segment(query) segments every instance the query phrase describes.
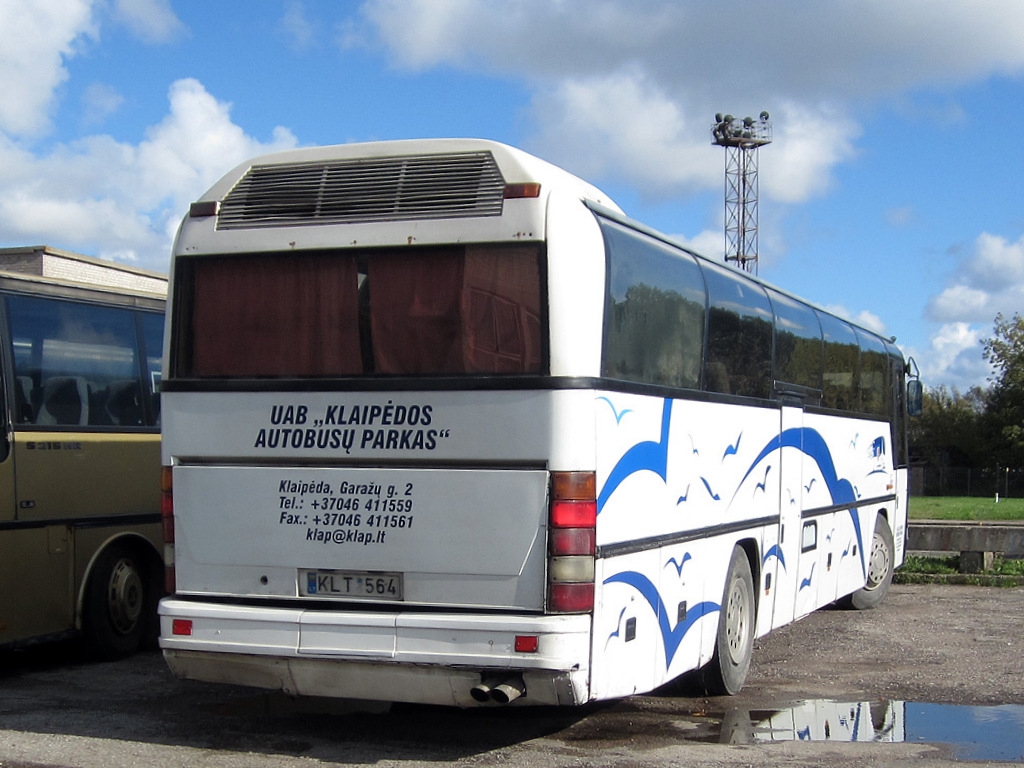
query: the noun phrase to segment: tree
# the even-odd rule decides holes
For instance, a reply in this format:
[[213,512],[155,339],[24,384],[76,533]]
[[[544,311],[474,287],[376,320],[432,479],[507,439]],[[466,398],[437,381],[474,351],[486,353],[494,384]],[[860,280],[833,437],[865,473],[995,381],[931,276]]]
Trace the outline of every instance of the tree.
[[986,467],[991,460],[991,440],[986,437],[989,432],[987,407],[989,394],[978,386],[973,387],[965,394],[942,386],[925,391],[923,401],[923,409],[920,415],[910,420],[910,442],[912,454],[933,467]]
[[1011,320],[998,313],[994,322],[994,336],[983,341],[985,359],[992,364],[995,373],[989,407],[989,412],[1003,442],[999,447],[1003,463],[1009,466],[1021,466],[1024,462],[1024,318],[1016,312]]

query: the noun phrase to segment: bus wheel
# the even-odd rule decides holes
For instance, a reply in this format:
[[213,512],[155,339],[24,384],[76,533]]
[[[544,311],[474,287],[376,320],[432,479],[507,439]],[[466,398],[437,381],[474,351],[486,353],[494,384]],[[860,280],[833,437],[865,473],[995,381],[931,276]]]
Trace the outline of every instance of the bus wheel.
[[864,587],[851,595],[844,602],[846,606],[859,610],[873,609],[881,603],[887,594],[893,578],[894,548],[893,536],[887,521],[882,515],[877,515],[868,562],[867,580]]
[[134,551],[123,544],[113,544],[103,551],[94,565],[85,593],[82,621],[86,649],[90,656],[102,660],[113,660],[133,654],[141,645],[148,622],[146,612],[152,605],[151,593],[154,587],[147,583],[142,563]]
[[755,629],[755,611],[753,581],[749,562],[745,552],[739,547],[735,547],[730,564],[720,614],[715,650],[712,660],[703,671],[704,685],[709,695],[735,695],[741,690],[749,670]]

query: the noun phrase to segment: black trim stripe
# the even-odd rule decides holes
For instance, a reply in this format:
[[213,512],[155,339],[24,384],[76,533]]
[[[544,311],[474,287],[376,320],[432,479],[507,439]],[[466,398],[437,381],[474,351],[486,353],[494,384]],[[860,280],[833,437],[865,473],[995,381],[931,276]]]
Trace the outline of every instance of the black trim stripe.
[[735,396],[598,377],[542,376],[505,376],[415,377],[370,377],[354,379],[165,379],[161,384],[161,392],[376,392],[403,391],[500,391],[600,390],[695,401],[727,403],[766,408],[780,408],[779,401]]
[[54,518],[35,520],[0,521],[0,531],[11,530],[24,530],[64,525],[77,529],[89,529],[109,527],[130,527],[160,523],[162,516],[158,513],[141,513],[137,514],[60,518]]
[[882,496],[858,500],[856,504],[842,504],[802,510],[801,519],[808,519],[851,509],[858,509],[864,507],[869,507],[896,501],[896,496],[894,495]]
[[[598,377],[546,376],[519,376],[468,375],[456,377],[409,377],[363,376],[358,378],[190,379],[163,379],[160,392],[360,392],[507,391],[596,390],[645,395],[691,401],[719,403],[776,409],[791,404],[782,400],[746,397]],[[888,423],[884,416],[853,411],[842,411],[815,406],[805,406],[805,412]]]
[[767,516],[761,518],[741,521],[680,532],[676,532],[624,542],[600,546],[595,555],[599,558],[608,558],[641,552],[651,549],[741,532],[768,525],[778,525],[780,521],[779,516]]

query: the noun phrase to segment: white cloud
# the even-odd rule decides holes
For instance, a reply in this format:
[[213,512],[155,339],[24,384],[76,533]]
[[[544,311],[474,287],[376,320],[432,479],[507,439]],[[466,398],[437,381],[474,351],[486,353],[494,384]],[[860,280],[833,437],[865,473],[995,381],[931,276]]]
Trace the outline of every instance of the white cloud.
[[[854,4],[816,3],[782,0],[770,4],[725,0],[712,4],[674,0],[589,0],[584,13],[574,1],[530,0],[506,3],[489,0],[369,0],[363,11],[398,64],[417,70],[441,64],[487,68],[496,72],[524,72],[533,77],[571,77],[619,70],[628,63],[641,63],[658,83],[676,85],[692,93],[756,96],[800,96],[812,102],[827,98],[855,98],[864,94],[897,93],[908,86],[967,79],[991,73],[1019,71],[1024,64],[1020,36],[1024,7],[999,0],[978,0],[969,4],[912,0],[897,3],[875,0]],[[956,45],[936,45],[935,40],[956,40]]]
[[230,105],[216,100],[197,80],[187,79],[174,82],[169,91],[169,114],[146,132],[146,138],[136,146],[100,134],[55,147],[49,154],[37,157],[0,137],[0,165],[7,171],[0,179],[0,241],[44,243],[61,247],[68,243],[93,255],[132,260],[148,268],[166,269],[173,235],[184,209],[226,171],[250,156],[296,146],[296,139],[287,129],[277,128],[270,142],[264,143],[252,138],[230,120]]
[[677,235],[673,237],[681,243],[701,255],[716,260],[720,260],[724,257],[725,247],[723,232],[719,230],[705,230],[693,237]]
[[928,349],[922,353],[913,349],[906,350],[906,354],[915,358],[921,366],[921,377],[925,384],[933,386],[942,383],[964,391],[975,385],[983,385],[992,372],[991,368],[983,359],[981,353],[981,342],[987,333],[964,322],[955,322],[942,325],[932,338]]
[[0,2],[0,30],[4,30],[0,52],[0,132],[19,137],[34,137],[47,132],[54,105],[54,91],[69,77],[64,61],[74,54],[76,41],[83,36],[96,36],[97,30],[93,18],[91,0],[34,0],[28,3]]
[[989,233],[982,233],[975,241],[974,246],[962,257],[948,286],[928,301],[925,311],[926,318],[943,323],[931,340],[931,346],[926,355],[928,373],[940,380],[964,389],[974,384],[984,383],[992,369],[981,357],[981,340],[992,335],[992,324],[997,313],[1001,312],[1009,316],[1024,306],[1024,235],[1015,242]]
[[[0,2],[0,27],[5,33],[0,53],[0,169],[0,241],[12,243],[43,243],[139,263],[156,269],[166,269],[172,236],[185,206],[234,165],[255,154],[295,146],[296,138],[280,127],[267,144],[252,138],[230,120],[230,104],[219,102],[194,79],[179,80],[169,88],[169,113],[135,145],[98,134],[32,151],[33,143],[47,132],[60,88],[68,78],[67,63],[90,40],[99,39],[99,22],[93,12],[100,7],[146,43],[170,42],[186,31],[166,0],[116,0],[110,5],[95,0],[35,0],[31,3]],[[94,83],[83,91],[82,102],[86,124],[97,125],[121,106],[122,96],[108,84]]]
[[884,322],[875,314],[867,310],[863,310],[857,313],[852,312],[842,305],[838,304],[831,304],[824,307],[827,311],[840,317],[845,318],[859,326],[883,336],[887,336],[887,331]]
[[292,49],[300,52],[308,48],[314,37],[314,27],[307,17],[304,4],[298,0],[291,0],[286,4],[284,14],[281,21],[282,30]]
[[967,262],[971,281],[982,287],[994,290],[1005,288],[1008,283],[1019,285],[1024,284],[1024,235],[1013,244],[1002,237],[983,232],[976,240],[975,256]]
[[915,223],[917,217],[916,212],[913,206],[907,205],[891,208],[885,211],[885,220],[888,225],[897,228],[902,228],[910,226]]
[[950,285],[927,302],[926,313],[927,317],[940,322],[991,322],[998,312],[1012,312],[1024,305],[1024,235],[1015,242],[987,233],[982,233],[976,240],[973,248],[966,257],[961,259]]
[[[789,203],[802,202],[829,190],[832,168],[853,158],[861,129],[852,110],[863,101],[902,96],[906,89],[961,82],[991,74],[1024,72],[1024,46],[1019,45],[1024,6],[989,0],[968,4],[909,0],[900,3],[812,4],[790,0],[767,4],[727,0],[712,4],[671,0],[589,0],[584,14],[577,3],[535,0],[501,3],[490,0],[371,0],[363,5],[363,15],[397,66],[418,70],[445,65],[527,80],[537,93],[530,112],[537,134],[529,140],[552,161],[588,176],[614,176],[656,194],[684,194],[720,187],[721,159],[708,151],[712,118],[717,111],[771,111],[776,127],[774,143],[762,156],[762,196]],[[935,40],[957,40],[954,46],[935,45]]]
[[552,90],[543,90],[533,103],[532,112],[537,119],[538,133],[529,141],[540,155],[559,158],[559,163],[585,177],[619,175],[649,194],[677,193],[721,185],[722,159],[708,150],[709,141],[704,120],[694,126],[678,104],[638,72],[621,72],[599,77],[562,80]]
[[763,195],[788,203],[798,203],[825,193],[831,184],[831,169],[854,155],[854,143],[860,134],[860,127],[839,109],[826,105],[805,105],[788,100],[772,111],[775,129],[772,143],[759,162],[762,169],[760,188]]
[[171,7],[169,0],[115,0],[113,10],[114,19],[129,28],[135,36],[148,43],[161,44],[168,43],[180,38],[187,32],[185,26],[177,17]]
[[90,85],[86,88],[82,96],[84,120],[87,125],[96,125],[100,124],[119,109],[125,100],[122,95],[113,87],[107,84],[97,82]]
[[[0,2],[0,28],[3,32],[3,43],[0,47],[0,130],[11,138],[34,139],[48,132],[56,103],[57,89],[69,79],[67,64],[87,42],[98,40],[100,26],[96,14],[97,9],[106,7],[97,0],[32,0],[32,2]],[[133,34],[146,42],[164,43],[179,38],[186,29],[173,12],[167,0],[116,0],[109,8],[112,17],[129,28]],[[94,111],[86,114],[95,119],[101,114],[94,110],[101,102],[92,102]],[[111,105],[108,92],[105,109],[109,110]]]

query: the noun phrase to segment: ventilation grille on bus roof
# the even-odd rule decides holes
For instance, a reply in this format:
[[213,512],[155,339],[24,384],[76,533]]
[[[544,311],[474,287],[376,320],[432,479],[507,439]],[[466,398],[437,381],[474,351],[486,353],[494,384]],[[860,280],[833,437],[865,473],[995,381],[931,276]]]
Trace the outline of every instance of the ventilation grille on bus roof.
[[504,180],[490,152],[476,152],[253,166],[229,193],[220,206],[218,228],[227,229],[482,216],[499,216],[502,212]]

